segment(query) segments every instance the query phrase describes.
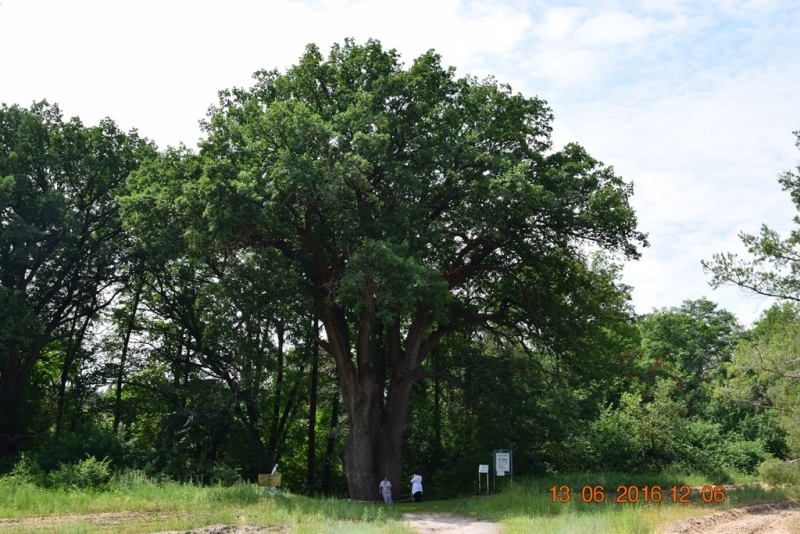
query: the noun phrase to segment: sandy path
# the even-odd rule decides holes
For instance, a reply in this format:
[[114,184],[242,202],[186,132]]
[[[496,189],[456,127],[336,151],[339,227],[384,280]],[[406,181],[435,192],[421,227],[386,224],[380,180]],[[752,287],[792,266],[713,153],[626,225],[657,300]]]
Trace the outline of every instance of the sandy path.
[[166,531],[153,534],[264,534],[280,532],[284,532],[284,530],[277,528],[272,528],[253,525],[233,526],[235,525],[214,525],[210,526],[191,530],[173,531]]
[[403,515],[403,519],[407,526],[420,534],[499,534],[501,525],[483,520],[478,520],[471,518],[454,516],[447,514],[425,513],[409,513]]
[[[718,512],[703,517],[685,520],[667,527],[661,534],[800,534],[800,505],[792,500],[778,503],[764,504]],[[419,534],[501,534],[501,525],[483,520],[436,513],[409,513],[403,515],[403,520],[407,526]],[[10,519],[0,519],[0,531],[17,527],[55,530],[64,525],[81,521],[91,524],[107,526],[135,520],[157,522],[166,518],[165,514],[149,513],[104,513],[99,514]],[[279,533],[288,531],[287,527],[263,527],[252,525],[214,525],[185,531],[162,532],[161,534],[234,534]]]
[[791,500],[778,503],[757,505],[714,513],[703,517],[682,521],[667,528],[662,534],[783,534],[800,533],[800,505]]
[[[21,528],[27,530],[55,532],[66,526],[81,522],[93,526],[106,528],[134,521],[156,524],[160,521],[175,518],[167,514],[151,512],[118,512],[114,513],[82,514],[59,516],[32,517],[9,519],[0,519],[0,532],[9,529],[17,529]],[[268,534],[288,532],[288,527],[268,527],[253,525],[213,525],[189,530],[173,531],[163,531],[156,534]]]

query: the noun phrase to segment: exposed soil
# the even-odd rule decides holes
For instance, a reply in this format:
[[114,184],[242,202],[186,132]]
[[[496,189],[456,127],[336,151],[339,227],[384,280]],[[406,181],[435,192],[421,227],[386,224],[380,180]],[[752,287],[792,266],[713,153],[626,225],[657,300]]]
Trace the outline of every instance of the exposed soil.
[[[51,530],[57,530],[59,526],[80,522],[107,528],[117,525],[134,521],[152,523],[175,518],[166,514],[160,513],[134,512],[121,512],[119,513],[80,514],[56,516],[32,517],[9,519],[0,519],[0,531],[10,528],[16,528]],[[277,527],[268,527],[253,525],[214,525],[190,530],[172,531],[162,531],[157,534],[272,534],[288,532],[288,529]]]
[[785,501],[778,503],[757,505],[714,513],[703,517],[686,520],[668,527],[662,534],[781,534],[800,533],[800,505],[793,501]]
[[403,515],[403,519],[407,526],[420,534],[498,534],[501,528],[499,524],[486,521],[463,517],[459,517],[446,514],[424,513],[409,513]]
[[[713,513],[703,517],[685,520],[667,527],[661,534],[800,534],[800,505],[792,500],[778,503],[757,505]],[[158,513],[129,512],[125,513],[108,513],[9,519],[0,519],[0,531],[14,527],[54,530],[60,525],[82,522],[105,527],[136,521],[152,523],[171,518],[167,515]],[[420,534],[501,534],[501,525],[483,520],[436,513],[409,513],[403,515],[403,520],[408,527]],[[178,531],[163,531],[157,534],[274,534],[288,532],[287,528],[250,525],[214,525],[195,529]]]
[[167,531],[154,534],[247,534],[260,533],[258,534],[280,532],[281,530],[273,528],[271,529],[267,527],[252,525],[237,526],[231,525],[213,525],[206,527],[184,531]]
[[0,529],[18,526],[28,528],[38,527],[43,528],[54,528],[58,525],[82,522],[94,525],[112,526],[133,521],[143,521],[154,522],[169,519],[169,515],[159,513],[137,512],[108,512],[110,513],[86,514],[76,514],[53,516],[31,517],[0,519]]

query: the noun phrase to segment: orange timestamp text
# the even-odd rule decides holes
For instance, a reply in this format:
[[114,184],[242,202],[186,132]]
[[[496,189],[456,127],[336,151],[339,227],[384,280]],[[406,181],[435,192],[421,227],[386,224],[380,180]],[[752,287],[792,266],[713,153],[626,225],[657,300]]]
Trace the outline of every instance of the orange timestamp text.
[[[689,486],[683,485],[663,488],[657,485],[650,486],[618,485],[614,493],[608,494],[608,500],[617,503],[652,503],[669,502],[683,504],[691,503],[690,497],[692,490]],[[606,501],[606,491],[604,485],[586,485],[582,487],[578,495],[574,495],[570,487],[565,485],[551,487],[552,502],[567,503],[574,499],[579,499],[585,503],[601,503]],[[725,501],[725,491],[723,486],[717,486],[705,485],[699,492],[700,497],[704,503],[721,503]]]

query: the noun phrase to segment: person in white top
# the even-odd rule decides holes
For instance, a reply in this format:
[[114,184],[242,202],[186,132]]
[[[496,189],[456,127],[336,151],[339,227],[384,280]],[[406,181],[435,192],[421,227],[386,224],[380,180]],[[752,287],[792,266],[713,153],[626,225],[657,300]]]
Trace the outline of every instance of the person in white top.
[[415,502],[421,502],[423,489],[422,486],[422,477],[415,473],[411,480],[412,488],[412,492]]
[[392,504],[392,494],[391,489],[392,485],[388,478],[389,477],[384,477],[383,481],[380,482],[379,487],[379,492],[383,497],[385,504]]

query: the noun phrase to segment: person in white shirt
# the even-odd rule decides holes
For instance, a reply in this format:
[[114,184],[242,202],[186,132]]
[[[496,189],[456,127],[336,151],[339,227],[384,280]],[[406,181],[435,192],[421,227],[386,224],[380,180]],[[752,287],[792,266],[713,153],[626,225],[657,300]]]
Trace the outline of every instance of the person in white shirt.
[[380,482],[379,487],[379,492],[383,497],[385,504],[392,504],[392,494],[391,489],[392,485],[388,478],[389,477],[384,477],[383,481]]
[[412,488],[412,492],[415,502],[421,502],[423,489],[422,486],[422,477],[415,473],[411,480]]

